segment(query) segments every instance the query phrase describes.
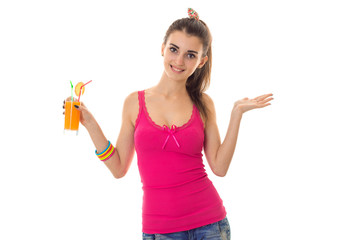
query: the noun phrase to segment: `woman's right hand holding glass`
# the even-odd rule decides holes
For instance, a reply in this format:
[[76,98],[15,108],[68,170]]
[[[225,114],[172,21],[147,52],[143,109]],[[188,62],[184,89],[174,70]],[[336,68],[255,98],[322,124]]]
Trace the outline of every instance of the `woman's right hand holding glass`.
[[[87,109],[86,105],[82,102],[81,101],[80,105],[74,105],[80,112],[80,123],[86,128],[91,125],[91,124],[95,122],[95,120],[93,116],[89,110]],[[68,97],[63,103],[63,107],[65,110],[65,101],[71,101],[71,97]],[[76,98],[74,98],[73,101],[76,102],[79,100]],[[63,113],[64,115],[64,112]]]

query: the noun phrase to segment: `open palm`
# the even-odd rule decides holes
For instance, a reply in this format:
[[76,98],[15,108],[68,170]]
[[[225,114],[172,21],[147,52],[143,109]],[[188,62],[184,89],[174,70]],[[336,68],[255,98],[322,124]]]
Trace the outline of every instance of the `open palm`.
[[268,102],[274,99],[270,96],[273,96],[273,94],[265,94],[263,95],[262,95],[252,99],[246,98],[244,98],[235,102],[234,107],[234,108],[238,109],[243,113],[256,108],[262,108],[270,105],[272,105]]

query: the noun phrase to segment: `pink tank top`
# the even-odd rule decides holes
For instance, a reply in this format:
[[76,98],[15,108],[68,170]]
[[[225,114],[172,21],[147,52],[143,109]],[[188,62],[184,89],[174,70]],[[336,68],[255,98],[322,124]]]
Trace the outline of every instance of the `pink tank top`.
[[143,232],[150,234],[161,234],[188,230],[199,227],[219,221],[226,217],[226,212],[221,198],[212,183],[209,179],[203,165],[202,153],[204,138],[204,127],[198,110],[194,104],[190,120],[182,126],[172,126],[170,129],[166,126],[160,126],[153,122],[148,113],[146,108],[144,91],[139,91],[138,94],[140,108],[135,125],[134,139],[138,162],[138,166],[143,187],[143,203],[142,214]]

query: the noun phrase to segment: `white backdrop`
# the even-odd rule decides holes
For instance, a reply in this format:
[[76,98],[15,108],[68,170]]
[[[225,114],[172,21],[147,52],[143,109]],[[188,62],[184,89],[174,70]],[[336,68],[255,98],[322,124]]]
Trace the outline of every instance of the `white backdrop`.
[[358,88],[360,58],[359,7],[356,1],[328,1],[314,0],[292,1],[279,0],[229,1],[123,1],[83,1],[79,0],[47,1],[1,1],[0,6],[0,69],[2,109],[1,113],[0,210],[0,239],[141,239],[141,214],[142,192],[136,156],[126,177],[116,180],[94,154],[94,147],[85,128],[81,126],[78,137],[63,136],[62,102],[70,93],[69,79],[74,82],[91,80],[82,99],[97,119],[108,139],[115,143],[120,128],[122,107],[125,97],[132,92],[153,86],[159,81],[163,68],[160,48],[166,29],[174,20],[187,16],[187,8],[192,6],[209,26],[213,35],[213,70],[211,87],[207,92],[214,100],[221,137],[225,136],[233,103],[237,100],[246,97],[252,98],[265,93],[274,93],[274,99],[269,107],[253,110],[244,114],[241,124],[237,148],[227,176],[223,178],[216,177],[209,169],[204,157],[208,173],[224,202],[232,230],[232,239],[258,240],[263,239],[317,239],[360,239],[360,198],[359,109]]

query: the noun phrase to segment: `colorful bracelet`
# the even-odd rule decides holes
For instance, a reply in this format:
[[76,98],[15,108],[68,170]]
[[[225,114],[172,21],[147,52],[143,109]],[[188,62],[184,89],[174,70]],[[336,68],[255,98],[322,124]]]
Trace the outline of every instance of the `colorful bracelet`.
[[111,141],[108,141],[108,145],[105,150],[100,153],[97,152],[97,150],[95,150],[95,153],[101,161],[105,161],[111,158],[115,152],[115,148],[113,146],[110,142]]

